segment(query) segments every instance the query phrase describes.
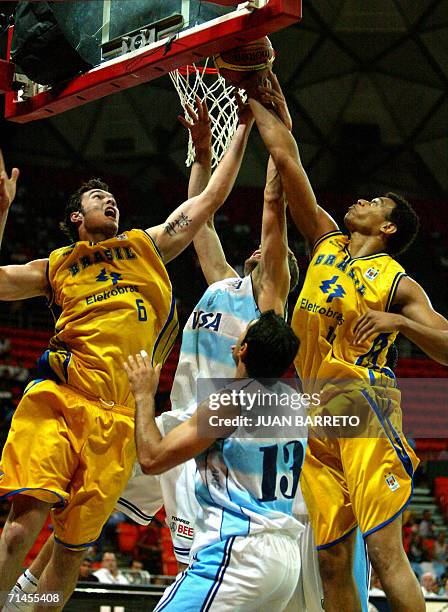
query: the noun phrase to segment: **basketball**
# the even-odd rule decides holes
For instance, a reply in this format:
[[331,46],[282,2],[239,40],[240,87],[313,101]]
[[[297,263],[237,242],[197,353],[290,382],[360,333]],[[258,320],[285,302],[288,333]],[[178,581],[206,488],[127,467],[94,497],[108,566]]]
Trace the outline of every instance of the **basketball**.
[[248,78],[249,73],[261,71],[268,69],[273,63],[275,55],[271,42],[267,36],[239,47],[224,51],[219,54],[214,56],[215,65],[221,75],[231,84],[237,85],[242,81]]

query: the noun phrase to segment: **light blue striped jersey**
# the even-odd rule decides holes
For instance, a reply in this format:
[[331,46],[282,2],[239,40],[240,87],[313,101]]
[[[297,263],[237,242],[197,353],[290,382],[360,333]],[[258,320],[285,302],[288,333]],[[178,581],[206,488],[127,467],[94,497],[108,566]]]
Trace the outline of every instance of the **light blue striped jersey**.
[[178,366],[176,372],[171,393],[172,409],[186,410],[197,403],[197,378],[233,378],[235,369],[231,348],[250,322],[261,315],[255,300],[252,285],[252,277],[249,275],[243,278],[227,278],[210,285],[201,298],[189,318],[184,328]]
[[[304,526],[292,515],[296,497],[300,495],[299,480],[307,443],[306,427],[297,427],[297,436],[293,438],[281,438],[282,427],[277,428],[279,437],[257,437],[265,430],[263,425],[254,431],[240,425],[229,438],[216,440],[210,447],[196,458],[200,478],[196,477],[196,495],[200,508],[196,521],[192,553],[217,541],[233,536],[244,536],[263,531],[280,531],[294,538],[299,536]],[[282,382],[266,388],[266,393],[291,394],[292,388]],[[254,381],[245,388],[245,393],[256,392],[260,389],[260,383]],[[296,413],[305,416],[305,409],[301,406]]]

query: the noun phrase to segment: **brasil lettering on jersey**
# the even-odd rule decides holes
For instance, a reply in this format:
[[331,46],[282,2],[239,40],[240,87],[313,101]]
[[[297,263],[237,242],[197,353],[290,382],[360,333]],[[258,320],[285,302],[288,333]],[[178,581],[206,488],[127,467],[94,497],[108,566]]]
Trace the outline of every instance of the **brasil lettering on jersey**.
[[94,251],[92,254],[82,256],[76,261],[70,265],[68,267],[72,277],[76,276],[81,270],[84,270],[95,264],[108,262],[112,262],[115,260],[132,260],[137,258],[137,256],[131,247],[115,247],[111,248],[105,248]]
[[356,272],[351,268],[347,269],[352,260],[349,257],[337,263],[337,256],[333,254],[327,254],[323,253],[318,255],[313,265],[316,266],[322,265],[329,266],[334,266],[338,270],[345,274],[354,281],[356,291],[362,295],[365,295],[366,287],[362,281],[362,280],[358,278]]

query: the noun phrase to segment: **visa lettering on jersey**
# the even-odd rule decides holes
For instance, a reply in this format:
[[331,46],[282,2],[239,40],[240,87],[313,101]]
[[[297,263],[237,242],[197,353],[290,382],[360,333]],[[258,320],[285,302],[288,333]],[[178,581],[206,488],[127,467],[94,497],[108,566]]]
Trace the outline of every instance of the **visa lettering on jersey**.
[[72,277],[76,276],[81,270],[84,270],[95,264],[102,264],[116,260],[132,260],[137,258],[137,256],[131,247],[114,247],[112,248],[107,248],[99,249],[88,255],[84,255],[68,267]]
[[334,266],[338,270],[345,274],[354,281],[356,291],[362,295],[365,295],[366,290],[366,286],[362,282],[357,276],[356,272],[351,268],[348,269],[348,266],[351,261],[350,259],[345,259],[337,263],[337,256],[333,254],[328,254],[322,253],[317,256],[315,261],[313,265],[316,266],[321,265],[330,266]]
[[206,329],[210,329],[217,332],[219,328],[222,317],[222,313],[206,312],[200,310],[198,311],[194,311],[193,314],[192,328],[195,329],[203,328]]

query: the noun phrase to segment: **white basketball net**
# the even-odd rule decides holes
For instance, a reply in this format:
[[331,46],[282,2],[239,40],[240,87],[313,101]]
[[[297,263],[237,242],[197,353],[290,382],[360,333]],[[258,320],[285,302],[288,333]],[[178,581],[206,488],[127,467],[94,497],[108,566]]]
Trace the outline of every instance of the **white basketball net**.
[[[206,58],[205,63],[200,66],[193,64],[185,68],[186,74],[181,74],[178,69],[169,73],[172,81],[179,95],[180,101],[184,111],[185,119],[192,121],[185,109],[187,104],[194,108],[196,95],[202,100],[206,100],[211,121],[212,137],[212,168],[216,167],[227,149],[238,125],[238,107],[233,93],[234,87],[226,82],[220,74],[207,74],[206,69],[210,58]],[[186,165],[190,166],[195,158],[195,150],[190,133],[186,161]],[[246,94],[239,90],[244,102]]]

